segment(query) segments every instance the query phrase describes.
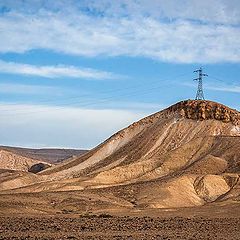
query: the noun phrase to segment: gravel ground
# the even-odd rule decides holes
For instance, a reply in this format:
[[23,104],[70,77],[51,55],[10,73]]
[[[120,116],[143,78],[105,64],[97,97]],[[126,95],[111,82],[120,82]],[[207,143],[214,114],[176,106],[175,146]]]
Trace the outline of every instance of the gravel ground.
[[229,239],[240,239],[240,218],[205,218],[201,217],[195,218],[189,218],[175,217],[171,218],[145,217],[120,217],[107,215],[91,216],[75,216],[73,217],[65,215],[67,216],[40,216],[36,217],[16,216],[0,217],[0,239],[37,239],[41,240],[60,239],[129,239],[193,239],[209,239],[214,240]]

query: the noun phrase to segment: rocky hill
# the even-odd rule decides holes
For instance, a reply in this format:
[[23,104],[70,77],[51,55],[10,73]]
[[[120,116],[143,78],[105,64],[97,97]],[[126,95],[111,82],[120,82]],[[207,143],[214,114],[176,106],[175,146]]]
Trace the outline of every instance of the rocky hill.
[[103,205],[107,208],[122,208],[135,209],[158,208],[170,208],[198,206],[220,202],[236,203],[240,200],[239,182],[240,170],[240,113],[221,104],[209,101],[186,100],[178,103],[166,109],[145,118],[120,131],[92,150],[80,157],[74,157],[67,162],[42,171],[35,177],[23,176],[0,183],[0,188],[4,194],[15,193],[19,192],[24,193],[50,192],[54,193],[74,191],[71,202],[81,202],[82,206],[92,205],[92,209],[98,209]]

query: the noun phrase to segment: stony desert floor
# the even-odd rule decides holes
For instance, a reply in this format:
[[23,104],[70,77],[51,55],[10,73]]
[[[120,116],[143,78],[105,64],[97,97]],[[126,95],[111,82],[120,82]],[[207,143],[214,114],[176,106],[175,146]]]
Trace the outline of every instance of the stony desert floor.
[[239,205],[217,206],[193,208],[156,210],[142,210],[127,212],[93,213],[71,214],[39,215],[20,215],[12,214],[0,216],[0,239],[94,239],[186,239],[229,239],[240,239],[240,210]]
[[230,239],[240,239],[239,219],[233,218],[178,218],[180,217],[166,218],[136,217],[117,217],[103,216],[77,217],[65,217],[61,216],[57,217],[1,217],[0,220],[0,239],[84,239],[167,239]]

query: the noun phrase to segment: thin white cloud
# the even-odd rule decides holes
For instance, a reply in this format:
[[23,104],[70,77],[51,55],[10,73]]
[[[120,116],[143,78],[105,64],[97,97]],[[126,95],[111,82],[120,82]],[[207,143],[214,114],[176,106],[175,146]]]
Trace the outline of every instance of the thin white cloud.
[[60,78],[65,77],[74,78],[95,79],[113,79],[118,77],[112,73],[103,71],[99,71],[94,69],[86,68],[80,68],[72,66],[59,65],[53,66],[37,66],[12,62],[7,62],[0,60],[0,73],[17,74],[35,76],[37,76],[49,78]]
[[58,95],[63,95],[64,91],[66,94],[66,90],[68,92],[65,88],[63,93],[63,89],[56,87],[49,86],[31,85],[22,84],[10,83],[0,83],[0,91],[1,93],[12,94],[17,94],[40,95],[48,95],[50,94],[55,96]]
[[240,86],[236,86],[232,85],[234,86],[228,85],[222,86],[216,87],[218,86],[212,86],[208,85],[207,84],[206,89],[217,91],[229,92],[236,93],[240,93]]
[[0,145],[18,145],[32,147],[41,147],[43,146],[85,148],[89,149],[95,146],[107,138],[120,129],[145,116],[145,113],[139,113],[126,110],[107,110],[85,109],[69,107],[55,107],[31,105],[20,105],[0,104],[0,110],[1,114],[0,123],[0,130],[1,136]]
[[[204,88],[209,90],[218,91],[227,92],[236,93],[240,93],[240,86],[234,85],[225,85],[221,84],[217,86],[213,84],[204,84]],[[181,85],[193,88],[196,88],[197,86],[197,85],[192,83],[182,82]]]
[[[67,1],[61,1],[61,7],[65,6],[67,10],[63,11],[57,6],[51,7],[59,11],[53,11],[45,8],[35,9],[35,12],[26,14],[23,10],[18,12],[14,10],[4,14],[0,17],[0,27],[1,31],[0,46],[0,52],[17,52],[22,53],[34,49],[49,49],[57,52],[90,57],[101,56],[139,56],[157,59],[162,61],[182,63],[193,63],[240,62],[240,50],[239,46],[240,32],[238,23],[240,22],[239,17],[236,13],[238,8],[224,1],[219,4],[214,0],[215,5],[205,1],[201,4],[194,1],[195,5],[186,0],[186,11],[178,11],[179,6],[174,0],[169,3],[158,1],[154,1],[150,3],[146,1],[124,1],[120,8],[116,1],[100,1],[90,1],[78,7],[82,8],[87,7],[91,10],[103,15],[100,17],[93,14],[87,15],[85,12],[77,10]],[[215,19],[224,19],[224,24],[216,24]],[[203,20],[208,21],[206,23],[197,22],[201,20],[200,16],[205,16]],[[213,9],[218,11],[220,18],[216,17]],[[159,9],[162,10],[161,16],[155,15]],[[194,18],[196,12],[201,12],[198,17]],[[123,9],[126,9],[126,16],[123,16]],[[163,20],[165,15],[168,17],[167,21]],[[147,7],[145,12],[142,6]],[[109,13],[106,6],[110,7]]]

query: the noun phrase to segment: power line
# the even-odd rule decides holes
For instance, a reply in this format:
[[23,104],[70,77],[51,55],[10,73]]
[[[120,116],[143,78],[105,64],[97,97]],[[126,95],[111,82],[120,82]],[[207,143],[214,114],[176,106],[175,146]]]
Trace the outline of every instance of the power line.
[[[212,79],[213,79],[225,84],[228,84],[227,81],[218,77],[210,75],[207,76]],[[234,81],[235,80],[230,80],[233,81],[234,83],[238,82],[236,80]]]
[[[124,96],[131,96],[144,95],[149,93],[153,90],[160,89],[164,86],[163,85],[162,83],[161,86],[150,87],[152,88],[137,89],[140,86],[145,84],[138,84],[138,86],[134,86],[126,88],[121,88],[113,90],[106,91],[100,93],[113,93],[118,92],[122,90],[127,90],[132,89],[136,91],[134,91],[123,94],[117,97],[118,98],[120,98]],[[67,106],[73,106],[80,103],[81,108],[82,107],[91,106],[97,105],[96,104],[108,102],[109,100],[116,99],[116,97],[117,96],[111,96],[106,98],[100,99],[97,102],[94,98],[93,102],[85,102],[79,99],[79,97],[75,98],[69,98],[72,99],[76,99],[80,100],[73,103],[64,103],[60,106],[55,107],[55,109],[62,109],[62,107]],[[3,114],[6,116],[14,116],[23,114],[25,115],[29,114],[33,114],[41,112],[47,112],[52,110],[48,109],[47,109],[43,111],[28,111],[26,112],[27,109],[22,109],[23,112],[19,112],[19,108],[18,112],[7,114]],[[161,79],[162,81],[166,81],[170,79],[174,80],[175,79],[188,75],[190,73],[186,73],[174,77],[170,77],[166,79]],[[151,83],[159,83],[159,80],[155,81]],[[5,112],[9,111],[13,111],[10,109],[6,109]],[[84,96],[88,96],[88,94],[84,94],[86,95],[81,95]],[[49,103],[46,100],[45,103]],[[13,106],[15,105],[19,105],[17,104],[13,104]],[[0,111],[4,113],[4,110]]]
[[[92,93],[86,93],[74,97],[62,98],[60,100],[52,99],[49,100],[37,101],[38,104],[42,104],[55,103],[57,104],[66,103],[66,100],[81,100],[82,103],[82,97],[91,97],[92,95]],[[114,93],[121,92],[122,90],[126,91],[127,90],[131,90],[131,89],[135,90],[139,87],[144,86],[146,83],[137,84],[137,86],[135,82],[134,86],[124,87],[119,88],[115,89],[110,89],[106,91],[98,91],[97,93],[101,95],[104,95],[110,93]],[[159,80],[163,81],[167,81],[171,79],[173,80],[174,79],[188,75],[189,73],[171,77],[164,79],[159,79],[148,83],[148,85],[159,84]],[[19,103],[8,103],[9,106],[12,106],[19,105]],[[26,103],[29,104],[29,103],[30,102]],[[22,104],[24,104],[23,102]]]
[[[79,105],[79,103],[83,103],[82,101],[69,104],[63,104],[60,106],[55,107],[56,110],[61,110],[63,107],[68,106],[73,106],[71,107],[78,105],[76,106],[84,107],[93,106],[98,104],[105,103],[109,102],[109,101],[114,99],[118,99],[122,97],[134,96],[141,95],[141,96],[144,95],[148,94],[157,89],[161,89],[163,85],[159,86],[150,88],[145,88],[143,91],[139,89],[136,91],[131,92],[119,95],[118,97],[112,96],[105,98],[97,100],[98,101],[94,100],[93,102],[89,102],[82,104]],[[26,112],[27,109],[23,110],[22,108],[23,112],[19,111],[14,113],[11,112],[3,115],[2,117],[7,116],[26,115],[30,114],[34,114],[38,113],[47,112],[51,111],[51,109],[48,109],[40,111],[28,111]],[[41,105],[37,105],[35,106],[39,106]],[[11,111],[10,108],[9,110]],[[49,107],[48,105],[47,107]]]

